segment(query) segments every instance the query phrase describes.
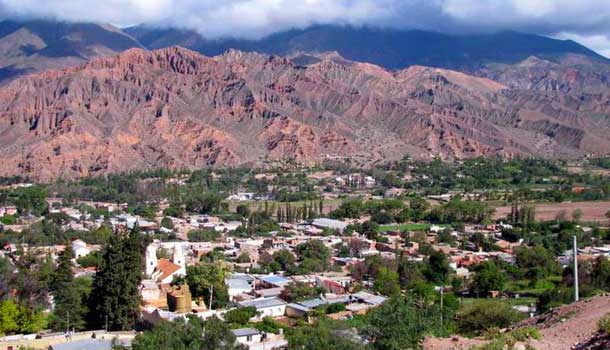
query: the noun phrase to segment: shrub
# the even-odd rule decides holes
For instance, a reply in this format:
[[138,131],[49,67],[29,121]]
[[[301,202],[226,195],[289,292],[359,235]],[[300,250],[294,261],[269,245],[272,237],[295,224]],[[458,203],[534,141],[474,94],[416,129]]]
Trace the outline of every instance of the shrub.
[[241,307],[243,308],[238,308],[227,311],[224,316],[225,321],[230,324],[244,325],[247,324],[252,317],[256,316],[257,312],[255,307]]
[[329,314],[340,312],[346,310],[346,305],[341,303],[332,303],[334,304],[329,304],[326,308],[326,313]]
[[607,334],[610,334],[610,314],[607,314],[599,320],[598,321],[598,328],[600,332],[603,332]]
[[457,327],[462,334],[470,335],[479,334],[493,328],[505,328],[524,317],[521,314],[506,303],[494,300],[482,300],[466,306],[457,314]]
[[538,340],[541,339],[541,335],[538,329],[534,327],[530,326],[527,327],[519,328],[511,332],[511,336],[516,340],[522,342],[526,341],[530,339],[534,339]]

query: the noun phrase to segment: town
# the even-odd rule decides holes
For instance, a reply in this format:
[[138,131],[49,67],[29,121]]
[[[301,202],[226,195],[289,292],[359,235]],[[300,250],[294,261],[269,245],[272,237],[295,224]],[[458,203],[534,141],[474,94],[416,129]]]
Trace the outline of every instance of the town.
[[[404,160],[371,171],[333,162],[305,169],[289,165],[275,169],[159,170],[40,184],[19,177],[2,179],[0,194],[0,275],[0,349],[37,349],[176,348],[193,340],[206,349],[394,349],[419,348],[456,332],[466,339],[506,329],[562,305],[610,291],[610,185],[607,159],[590,159],[573,162],[530,159],[474,159],[458,162]],[[530,325],[503,334],[499,341],[513,344],[541,337]],[[197,329],[210,329],[201,340],[190,339]],[[575,279],[575,253],[579,264]]]

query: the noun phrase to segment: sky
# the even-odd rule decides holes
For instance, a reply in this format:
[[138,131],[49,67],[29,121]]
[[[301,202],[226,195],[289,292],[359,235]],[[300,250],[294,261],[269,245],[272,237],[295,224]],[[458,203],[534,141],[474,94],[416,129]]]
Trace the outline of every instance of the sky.
[[275,32],[318,24],[361,25],[407,29],[433,30],[448,33],[481,33],[505,30],[515,30],[577,41],[610,58],[610,0],[0,0],[0,18],[40,18],[73,21],[94,21],[124,26],[146,23],[162,27],[173,27],[196,30],[208,38],[226,37],[259,38]]

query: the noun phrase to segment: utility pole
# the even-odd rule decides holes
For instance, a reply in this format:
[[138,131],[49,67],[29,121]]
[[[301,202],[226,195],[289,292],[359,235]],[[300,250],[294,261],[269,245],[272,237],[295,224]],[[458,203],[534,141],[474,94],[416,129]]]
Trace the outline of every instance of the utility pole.
[[579,286],[578,265],[578,255],[577,238],[575,234],[573,237],[573,252],[574,274],[574,302],[579,301]]
[[213,288],[214,288],[213,282],[210,287],[210,295],[209,306],[209,310],[212,310],[213,292]]

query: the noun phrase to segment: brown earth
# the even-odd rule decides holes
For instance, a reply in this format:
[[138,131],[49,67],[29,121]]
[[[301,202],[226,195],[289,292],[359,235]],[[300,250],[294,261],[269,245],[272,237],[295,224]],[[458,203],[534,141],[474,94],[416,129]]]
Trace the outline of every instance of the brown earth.
[[[535,216],[537,220],[553,220],[563,214],[568,219],[572,218],[572,213],[579,208],[582,212],[581,221],[586,222],[596,222],[604,224],[608,224],[608,219],[605,215],[610,209],[610,201],[588,201],[586,202],[571,202],[553,203],[535,204]],[[493,219],[500,219],[505,218],[511,211],[511,206],[497,207]]]
[[494,81],[448,70],[415,66],[396,72],[390,72],[374,65],[348,61],[335,54],[321,55],[319,61],[302,66],[286,58],[230,50],[223,55],[210,58],[177,46],[154,51],[131,49],[117,56],[93,60],[81,67],[40,73],[16,80],[0,90],[0,175],[27,175],[39,180],[70,178],[155,167],[190,168],[283,162],[289,161],[304,165],[319,163],[327,158],[348,157],[356,165],[371,165],[402,158],[406,153],[418,158],[440,157],[447,158],[530,155],[550,157],[575,157],[590,153],[610,153],[609,123],[604,119],[590,117],[591,113],[610,115],[610,107],[604,94],[580,97],[567,93],[512,90]]
[[[545,314],[521,322],[516,328],[528,326],[533,326],[540,330],[541,340],[529,340],[530,344],[537,350],[569,350],[580,344],[585,344],[597,335],[597,321],[610,312],[610,296],[604,295],[587,299],[574,303],[556,308]],[[422,346],[426,350],[467,350],[475,346],[483,345],[486,341],[479,339],[456,338],[427,338]]]

